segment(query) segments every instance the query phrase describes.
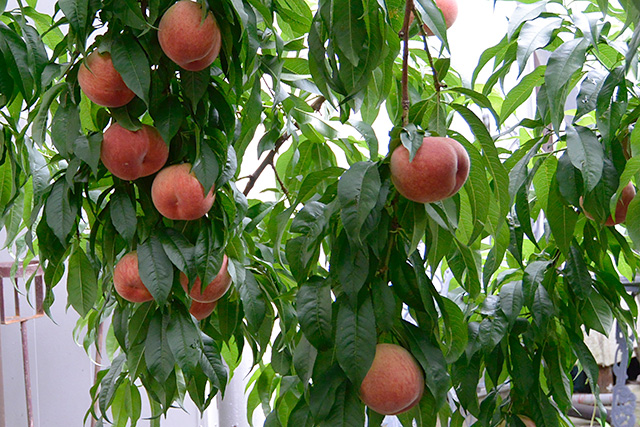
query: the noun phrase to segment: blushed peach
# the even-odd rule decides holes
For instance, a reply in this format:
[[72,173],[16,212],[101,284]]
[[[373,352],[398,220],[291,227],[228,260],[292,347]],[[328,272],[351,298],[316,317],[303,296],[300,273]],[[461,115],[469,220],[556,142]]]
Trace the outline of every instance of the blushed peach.
[[208,67],[217,57],[221,47],[221,36],[220,31],[212,13],[208,12],[203,20],[203,12],[200,4],[189,0],[181,0],[172,5],[164,14],[158,26],[158,39],[162,49],[168,57],[185,70],[198,71]]
[[392,180],[399,193],[410,200],[422,203],[429,203],[439,201],[452,196],[458,192],[468,177],[470,165],[469,157],[465,149],[456,141],[450,138],[442,137],[425,137],[413,160],[409,162],[409,151],[402,145],[398,146],[392,154],[390,163]]
[[226,255],[224,255],[221,267],[217,275],[203,290],[201,284],[200,278],[196,278],[190,292],[188,289],[188,277],[183,273],[180,274],[180,281],[182,286],[189,294],[193,300],[200,302],[213,302],[218,300],[227,292],[231,285],[232,280],[230,275],[228,272],[228,259]]
[[[611,226],[625,222],[629,205],[636,195],[636,191],[631,181],[622,191],[616,205],[615,216],[615,220],[610,214],[605,222],[604,226]],[[589,219],[594,220],[594,217],[587,211],[583,208],[583,198],[580,196],[580,205],[585,215]]]
[[214,201],[214,188],[212,187],[206,195],[202,185],[191,171],[191,166],[188,162],[163,168],[155,177],[152,185],[151,194],[153,203],[157,210],[166,218],[177,220],[193,220],[203,217],[211,208]]
[[423,372],[414,357],[405,349],[399,345],[382,343],[376,346],[376,352],[372,365],[364,379],[361,385],[360,392],[361,398],[365,405],[377,412],[386,415],[395,415],[407,411],[420,402],[423,393],[425,384]]
[[103,163],[110,172],[115,176],[125,180],[132,180],[153,174],[162,168],[168,159],[169,149],[158,131],[153,127],[144,124],[138,131],[130,131],[115,123],[105,131],[100,156]]
[[154,300],[152,296],[142,281],[139,274],[137,253],[134,251],[123,256],[114,268],[113,281],[116,292],[123,298],[131,302],[138,303]]
[[78,73],[78,82],[82,90],[90,100],[99,105],[107,107],[120,107],[125,105],[131,101],[135,96],[134,92],[126,86],[121,75],[115,70],[110,53],[101,53],[94,51],[87,57],[85,61],[80,67]]

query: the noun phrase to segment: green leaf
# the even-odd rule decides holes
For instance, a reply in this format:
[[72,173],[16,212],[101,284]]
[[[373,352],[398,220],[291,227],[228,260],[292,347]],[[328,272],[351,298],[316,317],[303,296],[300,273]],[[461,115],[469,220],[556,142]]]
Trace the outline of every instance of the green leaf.
[[574,351],[583,369],[587,376],[593,392],[598,398],[600,391],[598,385],[599,370],[598,365],[593,356],[593,355],[584,342],[583,337],[568,329],[566,329]]
[[447,27],[442,12],[438,7],[434,0],[418,0],[416,4],[416,10],[419,14],[421,19],[434,34],[443,42],[443,46],[448,50],[449,50],[447,35]]
[[246,103],[242,112],[242,116],[241,133],[234,146],[237,152],[238,158],[243,158],[246,149],[253,138],[257,127],[262,122],[262,114],[263,108],[261,94],[262,91],[259,78],[255,78],[250,96]]
[[46,136],[47,122],[49,114],[49,110],[51,105],[57,96],[66,86],[66,84],[61,82],[49,88],[41,98],[40,107],[36,116],[33,122],[31,135],[33,139],[39,146],[43,145]]
[[445,332],[443,335],[446,352],[445,357],[447,363],[454,363],[463,354],[468,342],[468,328],[464,313],[457,304],[448,298],[444,297],[437,299],[440,308],[443,313]]
[[640,26],[635,26],[635,28],[632,36],[628,43],[628,49],[625,58],[625,70],[628,72],[630,68],[634,65],[634,58],[637,58],[637,51],[640,44]]
[[193,165],[192,169],[198,180],[203,186],[203,188],[212,188],[218,178],[220,173],[220,169],[217,158],[214,152],[207,141],[203,141],[200,147],[200,152]]
[[553,235],[555,239],[556,243],[563,253],[567,254],[573,235],[576,223],[578,219],[579,215],[574,209],[566,205],[560,193],[557,180],[554,178],[550,186],[546,212],[546,216]]
[[0,22],[0,50],[4,55],[4,59],[8,68],[9,73],[14,82],[18,87],[25,100],[31,100],[34,87],[34,80],[29,62],[29,56],[26,44],[22,38],[8,27],[4,23]]
[[521,81],[508,92],[502,105],[500,113],[500,122],[502,123],[521,105],[530,98],[534,88],[540,86],[544,81],[544,74],[547,67],[543,65],[536,68],[536,69],[522,78]]
[[359,387],[373,362],[377,342],[375,318],[372,301],[368,298],[354,308],[344,299],[339,303],[336,328],[336,357],[340,366],[355,386]]
[[461,115],[469,125],[476,138],[480,142],[482,149],[482,153],[487,161],[487,168],[494,181],[493,185],[496,198],[500,206],[499,215],[500,221],[505,217],[510,208],[509,185],[509,178],[506,169],[500,160],[495,143],[484,124],[471,110],[464,106],[457,104],[451,104],[451,107]]
[[51,137],[55,146],[63,157],[68,157],[73,148],[73,143],[80,134],[80,119],[78,107],[74,104],[70,102],[68,98],[64,97],[65,99],[58,108],[52,120],[51,133]]
[[369,124],[365,122],[351,119],[348,123],[356,129],[365,140],[369,149],[369,155],[371,160],[376,161],[378,158],[378,151],[379,143],[375,133],[373,129]]
[[93,307],[98,295],[98,285],[96,272],[91,262],[81,247],[76,247],[69,259],[69,266],[67,282],[67,289],[69,302],[78,313],[84,318]]
[[572,243],[566,263],[565,270],[565,276],[574,294],[581,300],[588,298],[590,296],[592,289],[592,277],[583,256],[581,249]]
[[640,249],[640,197],[635,197],[630,203],[628,208],[627,215],[626,223],[627,229],[629,236],[632,240],[636,249]]
[[81,135],[73,142],[73,150],[77,157],[79,158],[90,166],[94,175],[97,176],[100,159],[100,155],[102,139],[102,134],[98,133],[93,133],[89,136]]
[[341,206],[341,218],[345,229],[350,240],[355,244],[359,244],[361,240],[361,230],[367,218],[376,206],[380,192],[381,182],[379,172],[376,164],[371,162],[358,162],[353,165],[342,176],[338,184],[338,200]]
[[110,202],[111,206],[110,211],[112,223],[120,235],[127,241],[131,241],[136,231],[137,223],[136,210],[128,194],[124,191],[116,189],[110,198]]
[[123,34],[115,38],[111,48],[111,55],[114,67],[120,74],[127,87],[131,90],[148,105],[149,103],[149,94],[151,79],[151,70],[149,61],[143,49],[135,38],[127,34]]
[[46,220],[48,225],[64,246],[66,240],[74,225],[76,220],[76,215],[70,203],[70,198],[69,189],[65,179],[60,179],[54,183],[45,205]]
[[195,271],[194,246],[180,233],[174,229],[168,228],[157,234],[167,256],[175,266],[189,277],[193,277],[196,275]]
[[538,49],[545,47],[551,40],[553,32],[557,30],[561,27],[563,20],[558,17],[552,17],[548,18],[539,18],[525,23],[520,31],[517,42],[517,61],[519,65],[520,74],[523,71],[531,54]]
[[205,334],[201,334],[201,337],[203,345],[203,352],[200,360],[200,364],[204,372],[215,387],[222,392],[224,397],[224,391],[226,387],[228,376],[228,369],[222,359],[220,349],[216,342]]
[[355,68],[359,65],[362,48],[367,38],[367,27],[364,19],[362,19],[364,12],[364,8],[362,0],[335,0],[329,3],[332,7],[332,17],[330,25],[330,31],[332,35],[332,40],[336,45],[335,47],[345,56],[340,58],[349,61]]
[[244,281],[238,287],[238,289],[243,306],[245,315],[249,328],[254,332],[259,329],[267,313],[266,300],[258,282],[253,274],[248,271]]
[[522,284],[519,280],[514,282],[510,282],[505,284],[501,287],[499,295],[500,299],[499,306],[501,310],[506,316],[511,326],[513,326],[521,311],[524,304],[524,297]]
[[118,388],[124,377],[121,374],[126,360],[126,354],[123,352],[118,355],[112,362],[106,375],[105,375],[100,383],[99,406],[103,414],[106,414],[107,410],[111,403]]
[[441,408],[446,403],[446,396],[451,386],[451,380],[447,369],[447,365],[441,349],[431,341],[421,329],[403,320],[403,322],[409,343],[411,353],[422,367],[426,375],[426,385],[429,390],[435,399],[437,408]]
[[174,276],[173,267],[170,260],[167,256],[159,239],[155,232],[145,241],[139,245],[137,250],[140,278],[157,303],[164,304],[171,291]]
[[184,308],[180,307],[180,309],[175,309],[171,311],[170,319],[167,326],[166,335],[168,344],[178,365],[187,375],[191,375],[200,359],[202,344],[199,331],[193,317]]
[[593,329],[607,336],[610,334],[613,326],[614,319],[612,311],[605,299],[598,292],[592,292],[582,308],[580,314],[587,328]]
[[522,4],[518,4],[517,7],[509,17],[509,21],[507,31],[508,38],[511,39],[522,23],[533,20],[539,16],[542,12],[546,11],[546,2],[536,2],[531,5]]
[[[557,103],[557,99],[562,99],[562,92],[576,71],[581,70],[585,61],[586,49],[588,45],[587,39],[581,38],[567,41],[554,51],[549,58],[545,74],[545,83],[547,90],[547,97],[550,101],[550,107],[552,119],[557,116],[556,112],[565,110],[563,103]],[[553,123],[557,130],[559,123]]]
[[331,272],[335,274],[338,282],[342,285],[342,288],[349,298],[351,303],[355,305],[359,292],[364,285],[368,276],[369,268],[369,257],[363,248],[353,248],[349,242],[344,233],[341,233],[331,254]]
[[603,170],[604,153],[602,145],[594,133],[589,129],[585,127],[567,125],[567,148],[569,156],[573,165],[582,172],[583,177],[586,189],[589,192],[593,190],[601,179]]
[[606,144],[614,137],[618,130],[622,117],[625,113],[627,108],[627,88],[624,67],[621,66],[610,72],[606,78],[597,96],[596,109],[596,119],[597,127],[601,134],[603,142]]
[[193,111],[197,109],[198,104],[206,92],[206,90],[210,80],[209,76],[210,70],[207,68],[197,72],[182,70],[180,70],[180,76],[185,97],[190,100]]
[[79,40],[84,40],[86,27],[88,23],[89,9],[89,0],[60,0],[59,3],[60,8],[67,19],[71,27],[76,34]]
[[525,269],[522,283],[523,293],[524,291],[525,304],[531,307],[536,289],[541,286],[546,272],[551,263],[550,261],[545,261],[539,260],[537,261],[533,261],[528,264]]
[[316,276],[311,278],[300,286],[296,298],[296,310],[301,329],[308,341],[313,344],[316,348],[326,348],[331,345],[333,336],[331,298],[331,289],[329,280]]
[[416,127],[413,123],[409,123],[407,126],[403,127],[400,133],[400,139],[403,145],[409,152],[409,161],[412,162],[419,148],[422,146],[424,138],[424,132]]
[[528,166],[531,160],[535,155],[544,141],[544,139],[539,139],[531,148],[512,168],[509,174],[509,193],[512,199],[515,199],[520,189],[528,183],[530,185],[529,179]]
[[144,346],[144,352],[145,362],[150,373],[157,381],[161,383],[165,382],[173,370],[175,362],[168,340],[167,334],[170,318],[169,314],[162,314],[161,311],[156,311],[151,317],[147,334]]
[[598,95],[606,78],[607,74],[600,70],[596,69],[588,72],[581,84],[579,93],[576,100],[577,106],[576,116],[574,118],[574,122],[578,120],[579,118],[596,109]]
[[184,109],[179,99],[175,96],[170,96],[165,99],[156,103],[151,105],[151,115],[154,120],[154,124],[165,142],[165,143],[169,144],[180,128],[183,122],[185,116]]
[[454,87],[447,90],[459,93],[473,100],[479,107],[488,109],[491,114],[495,120],[496,126],[499,126],[500,122],[500,118],[494,108],[489,98],[483,94],[467,88],[461,87]]
[[335,404],[332,406],[327,418],[318,427],[344,427],[363,426],[365,421],[365,416],[364,405],[357,395],[357,386],[347,382],[343,382],[336,391],[336,395]]
[[543,327],[555,313],[555,309],[554,304],[548,292],[544,286],[540,285],[535,290],[532,308],[532,312],[534,320],[538,325],[539,327]]

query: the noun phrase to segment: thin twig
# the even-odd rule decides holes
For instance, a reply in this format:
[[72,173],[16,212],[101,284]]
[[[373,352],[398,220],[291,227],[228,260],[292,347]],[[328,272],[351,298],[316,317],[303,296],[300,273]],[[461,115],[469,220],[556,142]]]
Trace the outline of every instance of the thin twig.
[[276,154],[278,150],[282,145],[285,142],[290,138],[290,134],[285,133],[276,140],[274,147],[268,154],[267,156],[259,166],[254,172],[253,174],[249,176],[249,180],[243,192],[246,197],[251,190],[266,167],[270,164],[272,164]]
[[[276,140],[273,148],[252,175],[248,176],[249,180],[243,192],[244,195],[247,196],[264,170],[268,165],[273,164],[274,159],[279,149],[291,136],[289,133],[285,133]],[[326,99],[322,96],[318,96],[310,106],[315,112],[319,111]]]
[[270,165],[271,166],[274,172],[275,177],[287,199],[291,204],[291,200],[290,195],[284,183],[279,176],[274,163],[272,161]]
[[402,122],[403,126],[408,125],[410,104],[408,89],[408,65],[409,49],[408,45],[409,41],[409,31],[410,15],[413,9],[413,0],[406,0],[404,20],[402,29],[399,34],[400,37],[403,41],[403,56],[402,79],[401,86],[402,84]]
[[437,70],[434,63],[427,41],[427,36],[424,27],[424,25],[419,16],[414,10],[414,15],[418,17],[419,27],[420,33],[423,40],[424,46],[424,51],[426,52],[429,64],[432,70],[433,77],[434,83],[434,87],[438,98],[439,98],[441,89],[445,86],[440,82]]

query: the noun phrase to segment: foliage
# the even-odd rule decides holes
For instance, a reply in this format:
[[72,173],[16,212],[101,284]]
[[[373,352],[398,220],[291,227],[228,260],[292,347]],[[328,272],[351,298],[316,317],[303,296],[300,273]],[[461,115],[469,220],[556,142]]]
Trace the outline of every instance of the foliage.
[[[620,279],[636,277],[640,240],[640,197],[632,201],[625,226],[601,227],[627,182],[638,182],[640,167],[638,56],[640,11],[634,1],[521,1],[510,19],[508,32],[500,42],[483,53],[470,83],[451,68],[443,18],[432,0],[416,1],[419,22],[428,22],[438,36],[423,41],[417,25],[412,25],[408,67],[409,123],[403,123],[402,45],[398,33],[403,26],[405,3],[397,1],[207,0],[223,32],[222,53],[212,66],[198,73],[181,70],[163,55],[156,38],[157,22],[173,0],[132,1],[58,0],[53,18],[38,11],[34,0],[11,10],[0,0],[0,203],[7,246],[25,263],[37,255],[45,269],[48,308],[65,271],[70,304],[80,315],[86,350],[95,344],[98,325],[110,319],[111,364],[91,391],[97,406],[89,413],[104,422],[135,425],[140,416],[141,388],[150,396],[155,417],[189,396],[202,411],[223,388],[245,345],[250,346],[257,371],[249,397],[248,416],[260,406],[268,426],[353,426],[365,424],[365,408],[358,398],[359,383],[367,372],[377,342],[398,342],[411,351],[425,371],[426,389],[419,406],[400,417],[403,425],[434,426],[437,418],[458,426],[469,412],[483,425],[521,425],[515,415],[528,415],[540,426],[566,425],[572,387],[570,370],[578,363],[595,386],[598,369],[582,338],[585,329],[608,333],[614,320],[632,326],[638,311]],[[203,185],[216,183],[216,202],[206,217],[190,222],[166,220],[154,209],[149,193],[153,176],[127,182],[112,176],[99,161],[102,133],[111,119],[128,128],[153,123],[170,144],[169,164],[189,161]],[[391,184],[386,144],[376,138],[371,126],[381,112],[393,121],[389,146],[420,144],[423,132],[455,137],[468,151],[472,164],[469,180],[455,197],[425,206],[401,198]],[[125,107],[108,109],[93,104],[79,91],[77,69],[93,48],[111,52],[116,68],[137,97]],[[188,313],[189,299],[179,284],[179,270],[191,277],[213,277],[225,253],[229,256],[234,285],[208,319],[198,323]],[[136,248],[145,254],[140,267],[157,302],[132,305],[113,292],[113,265],[125,253]],[[239,176],[254,141],[266,160],[250,178]],[[265,167],[272,167],[278,180],[265,196],[249,192]],[[523,117],[520,105],[535,103],[534,115]],[[383,417],[368,411],[368,425],[380,425]],[[482,378],[488,395],[479,401],[476,388]],[[504,86],[509,72],[518,73],[517,85]],[[580,198],[596,222],[580,214]],[[531,69],[532,56],[549,60]]]

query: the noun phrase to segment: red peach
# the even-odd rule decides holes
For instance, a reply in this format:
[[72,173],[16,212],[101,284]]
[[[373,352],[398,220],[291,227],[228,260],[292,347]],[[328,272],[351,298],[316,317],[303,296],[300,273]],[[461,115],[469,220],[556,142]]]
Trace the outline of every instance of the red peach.
[[165,12],[158,26],[158,39],[162,49],[169,58],[184,69],[192,71],[199,71],[209,66],[217,57],[221,47],[221,34],[212,13],[208,12],[203,20],[203,12],[200,4],[189,0],[182,0],[177,2]]
[[183,273],[180,274],[180,281],[183,287],[189,294],[193,300],[204,303],[217,301],[219,299],[227,292],[231,285],[232,279],[228,272],[228,259],[226,255],[224,255],[221,267],[215,278],[208,284],[203,291],[201,287],[201,280],[197,277],[189,293],[188,288],[188,277]]
[[149,301],[154,299],[143,283],[139,274],[137,253],[134,251],[123,256],[115,267],[113,277],[114,286],[117,293],[123,298],[131,302],[137,303]]
[[94,51],[89,55],[81,66],[78,72],[78,82],[82,90],[90,100],[99,105],[107,107],[118,107],[123,106],[130,102],[135,96],[134,92],[129,89],[124,82],[121,76],[115,69],[110,54]]
[[[622,191],[616,205],[615,216],[615,220],[610,214],[605,222],[604,226],[611,226],[625,222],[629,204],[634,198],[636,194],[635,186],[630,182]],[[583,208],[583,197],[580,197],[580,205],[585,215],[589,219],[594,220],[593,216]]]
[[422,203],[430,203],[445,199],[457,193],[468,177],[470,164],[469,156],[461,144],[451,138],[441,137],[425,137],[413,160],[409,162],[409,151],[402,145],[398,146],[392,154],[390,163],[392,180],[399,193],[410,200]]
[[167,218],[177,220],[193,220],[203,217],[211,208],[215,199],[213,186],[206,196],[202,185],[191,171],[191,165],[187,163],[183,163],[166,167],[159,172],[154,179],[152,186],[151,193],[153,204],[160,213]]
[[137,131],[130,131],[115,123],[105,131],[100,156],[103,163],[114,176],[126,180],[131,180],[150,175],[161,169],[168,159],[169,149],[158,131],[153,127],[145,125]]
[[191,305],[189,311],[197,320],[202,320],[208,317],[214,310],[217,304],[217,301],[212,302],[208,303],[199,302],[195,300],[192,300]]
[[393,344],[378,344],[373,362],[361,385],[360,392],[361,398],[365,405],[377,412],[386,415],[395,415],[407,411],[420,402],[425,385],[423,372],[414,357],[403,347]]

